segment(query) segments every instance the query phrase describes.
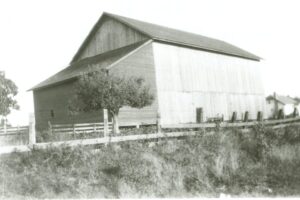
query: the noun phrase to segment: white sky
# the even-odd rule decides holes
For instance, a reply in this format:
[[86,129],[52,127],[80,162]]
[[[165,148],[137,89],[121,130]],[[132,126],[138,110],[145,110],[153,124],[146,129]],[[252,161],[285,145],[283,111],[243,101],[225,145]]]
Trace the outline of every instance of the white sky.
[[28,120],[28,114],[33,111],[33,103],[32,92],[25,91],[67,66],[73,56],[93,26],[104,11],[175,28],[223,40],[253,53],[263,58],[262,67],[262,75],[266,96],[274,91],[285,95],[300,96],[299,81],[300,54],[299,50],[300,44],[300,1],[295,0],[158,0],[52,0],[11,0],[0,2],[0,70],[6,71],[6,76],[14,81],[20,90],[17,99],[21,107],[20,111],[14,111],[8,118],[12,124],[26,124]]

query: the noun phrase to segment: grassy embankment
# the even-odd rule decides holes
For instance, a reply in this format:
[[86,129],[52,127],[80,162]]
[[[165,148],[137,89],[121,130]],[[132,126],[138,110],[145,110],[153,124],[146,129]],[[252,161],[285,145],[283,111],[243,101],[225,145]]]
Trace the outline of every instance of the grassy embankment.
[[15,197],[62,198],[67,197],[71,198],[132,197],[176,197],[217,196],[222,193],[240,196],[300,196],[300,127],[293,126],[275,131],[258,125],[249,133],[242,133],[238,130],[218,131],[213,134],[206,134],[199,132],[199,136],[177,139],[162,140],[154,142],[127,142],[101,147],[96,150],[82,147],[74,148],[52,148],[44,150],[37,150],[27,153],[16,153],[0,157],[0,197]]

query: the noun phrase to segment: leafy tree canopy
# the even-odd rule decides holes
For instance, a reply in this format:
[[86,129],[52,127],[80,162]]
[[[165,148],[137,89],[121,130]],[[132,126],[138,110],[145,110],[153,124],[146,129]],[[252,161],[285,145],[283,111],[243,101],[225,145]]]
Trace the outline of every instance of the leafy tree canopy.
[[4,72],[0,72],[0,116],[6,116],[11,113],[11,109],[19,109],[19,107],[16,100],[15,99],[16,94],[17,96],[18,91],[17,87],[14,82],[9,79],[5,78],[5,76]]
[[86,111],[107,109],[113,117],[114,121],[115,132],[119,133],[118,126],[118,116],[120,108],[124,106],[128,106],[136,108],[142,108],[152,104],[154,97],[150,92],[150,88],[145,83],[144,79],[137,77],[126,77],[128,78],[113,75],[109,75],[103,71],[98,71],[83,75],[82,75],[75,87],[75,95],[71,102],[70,106],[70,110],[78,112],[79,110]]

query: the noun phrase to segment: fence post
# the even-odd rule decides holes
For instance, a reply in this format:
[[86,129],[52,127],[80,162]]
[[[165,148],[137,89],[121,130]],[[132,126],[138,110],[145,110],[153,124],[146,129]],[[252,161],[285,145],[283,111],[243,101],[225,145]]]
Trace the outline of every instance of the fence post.
[[203,109],[201,106],[200,108],[196,108],[196,122],[198,123],[202,123],[203,121]]
[[72,126],[73,130],[73,134],[74,138],[76,138],[75,129],[75,124],[73,122]]
[[93,130],[95,134],[96,132],[96,123],[93,124]]
[[108,120],[108,113],[107,109],[103,109],[103,116],[104,128],[103,126],[104,130],[103,128],[104,132],[104,137],[108,137],[109,135]]
[[48,124],[49,130],[52,136],[53,133],[52,130],[52,125],[50,121],[48,121]]
[[35,119],[34,115],[30,115],[29,120],[29,145],[32,145],[36,143],[36,136],[35,123]]
[[234,111],[232,115],[232,117],[231,122],[234,123],[235,122],[237,117],[237,113]]
[[260,111],[258,111],[257,116],[257,121],[263,121],[263,113]]
[[244,122],[248,122],[249,114],[248,110],[247,112],[246,110],[244,117]]
[[3,128],[4,134],[7,134],[7,120],[8,119],[4,118],[3,123]]
[[161,133],[161,117],[159,111],[157,114],[157,125],[156,123],[157,127],[157,133]]
[[278,112],[278,117],[276,118],[280,119],[284,119],[285,117],[283,109],[280,109]]
[[299,114],[297,107],[294,108],[293,117],[295,118],[300,115]]

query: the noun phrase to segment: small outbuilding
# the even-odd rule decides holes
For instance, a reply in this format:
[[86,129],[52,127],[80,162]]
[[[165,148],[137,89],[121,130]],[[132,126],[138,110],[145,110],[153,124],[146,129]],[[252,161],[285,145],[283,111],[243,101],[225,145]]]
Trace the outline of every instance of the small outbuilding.
[[271,95],[266,98],[267,103],[266,101],[267,112],[268,118],[277,118],[281,117],[278,115],[282,115],[282,117],[288,116],[293,114],[295,110],[295,107],[298,111],[298,102],[294,99],[292,97],[280,95],[274,93],[274,95]]
[[161,124],[196,123],[197,111],[201,111],[203,121],[220,116],[226,120],[230,120],[234,111],[238,119],[242,119],[246,111],[249,119],[256,119],[257,113],[265,111],[265,97],[260,72],[260,57],[233,45],[223,41],[199,35],[108,13],[104,13],[95,25],[71,61],[69,66],[31,89],[33,92],[36,124],[38,128],[46,127],[48,122],[55,123],[72,123],[101,121],[101,113],[97,112],[83,113],[75,117],[68,114],[68,102],[73,93],[74,84],[81,74],[105,68],[110,72],[123,76],[139,76],[144,78],[151,88],[151,92],[155,95],[155,102],[150,106],[140,109],[125,107],[120,110],[120,125],[141,124],[155,124],[159,112],[161,117]]

